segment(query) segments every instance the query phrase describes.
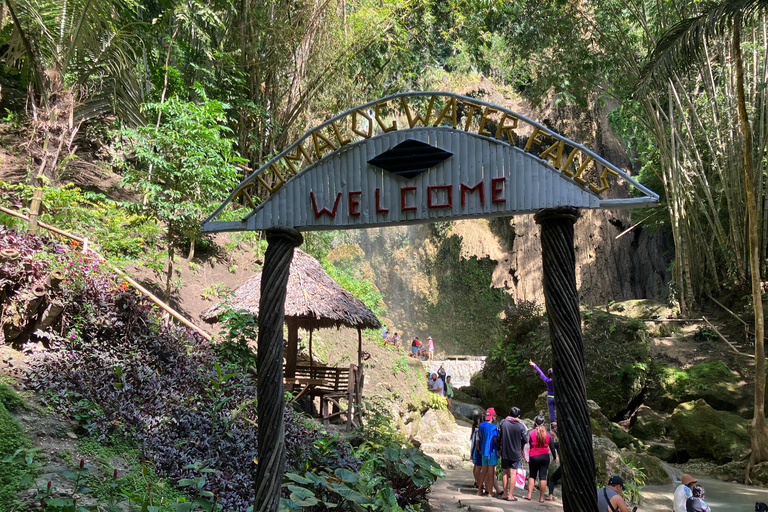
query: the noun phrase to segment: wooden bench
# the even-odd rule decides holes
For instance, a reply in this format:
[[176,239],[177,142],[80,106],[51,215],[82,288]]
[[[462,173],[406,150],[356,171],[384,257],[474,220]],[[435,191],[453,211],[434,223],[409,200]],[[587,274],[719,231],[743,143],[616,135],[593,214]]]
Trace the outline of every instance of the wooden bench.
[[[359,425],[361,414],[363,377],[355,364],[347,368],[297,365],[295,369],[295,376],[293,380],[298,383],[309,382],[300,394],[306,394],[320,399],[320,414],[325,425],[329,425],[329,420],[340,415],[346,415],[348,428]],[[340,403],[341,399],[347,399],[347,404],[346,408]]]

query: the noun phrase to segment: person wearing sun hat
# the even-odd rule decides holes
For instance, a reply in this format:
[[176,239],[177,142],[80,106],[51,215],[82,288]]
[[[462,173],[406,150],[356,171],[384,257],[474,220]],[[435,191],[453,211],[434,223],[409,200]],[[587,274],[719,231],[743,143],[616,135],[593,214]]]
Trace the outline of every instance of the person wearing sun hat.
[[686,512],[686,501],[693,496],[692,491],[693,486],[697,483],[697,479],[688,474],[683,474],[681,477],[681,484],[675,489],[673,500],[673,512]]
[[624,483],[622,478],[617,475],[610,477],[605,487],[602,488],[597,491],[598,507],[598,512],[629,512],[627,505],[621,494],[624,488]]
[[[494,407],[486,409],[485,421],[480,424],[476,438],[476,448],[480,453],[482,457],[482,465],[480,477],[480,482],[484,483],[489,494],[495,497],[503,497],[502,492],[499,488],[496,478],[495,471],[498,459],[498,428],[493,422],[496,416]],[[482,496],[482,484],[476,493]]]

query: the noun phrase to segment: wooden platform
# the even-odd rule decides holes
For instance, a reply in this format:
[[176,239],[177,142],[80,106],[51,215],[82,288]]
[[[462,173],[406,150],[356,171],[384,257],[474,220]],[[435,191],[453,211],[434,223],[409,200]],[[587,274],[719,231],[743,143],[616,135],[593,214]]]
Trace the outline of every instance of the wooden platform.
[[360,425],[362,413],[362,392],[364,381],[363,373],[356,365],[352,364],[347,368],[335,367],[296,365],[294,377],[285,377],[286,390],[294,392],[298,391],[295,400],[305,395],[315,398],[319,398],[319,414],[325,425],[329,424],[331,419],[342,415],[346,416],[347,429]]

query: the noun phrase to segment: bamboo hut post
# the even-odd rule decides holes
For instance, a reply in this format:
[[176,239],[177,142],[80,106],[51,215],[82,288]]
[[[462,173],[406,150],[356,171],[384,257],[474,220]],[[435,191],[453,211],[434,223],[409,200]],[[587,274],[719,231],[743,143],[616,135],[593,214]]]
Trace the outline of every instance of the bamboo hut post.
[[355,389],[354,391],[355,386],[354,382],[356,381],[356,368],[354,364],[351,364],[349,371],[349,381],[347,393],[347,404],[348,408],[347,413],[347,431],[351,431],[353,424],[353,420],[355,408],[355,400],[354,402]]
[[357,330],[358,334],[358,368],[362,368],[362,339],[361,330],[358,326]]
[[257,410],[259,425],[257,436],[258,446],[258,460],[254,477],[255,496],[253,509],[265,512],[277,512],[279,508],[280,493],[285,470],[286,454],[284,424],[283,343],[283,327],[285,312],[285,302],[290,266],[296,248],[304,241],[302,235],[294,229],[283,227],[267,229],[268,248],[266,252],[260,293],[257,365],[258,379],[258,401]]
[[285,379],[294,379],[296,374],[296,370],[298,351],[298,323],[297,319],[288,317],[285,321],[288,330],[287,351],[285,358]]
[[560,446],[564,476],[563,481],[564,509],[575,512],[592,512],[597,509],[596,482],[591,426],[586,393],[585,364],[581,322],[575,273],[574,224],[579,215],[579,211],[571,206],[541,210],[534,218],[541,227],[543,282],[546,309],[549,319],[550,340],[552,345],[556,408],[556,417],[567,421],[559,421]]
[[[309,365],[311,369],[313,366],[313,352],[312,345],[313,335],[313,331],[310,327],[309,334]],[[313,379],[314,377],[310,370],[310,375]]]

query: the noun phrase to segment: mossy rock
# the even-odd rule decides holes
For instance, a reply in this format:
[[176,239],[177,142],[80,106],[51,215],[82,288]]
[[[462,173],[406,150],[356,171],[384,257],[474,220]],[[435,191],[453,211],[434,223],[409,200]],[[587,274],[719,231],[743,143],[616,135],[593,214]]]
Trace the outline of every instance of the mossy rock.
[[[719,466],[712,472],[712,476],[720,480],[743,483],[747,460],[737,460]],[[768,480],[765,480],[761,483],[754,479],[755,473],[755,469],[762,464],[755,465],[751,474],[753,478],[753,483],[764,486],[768,485]],[[768,467],[764,467],[762,471],[765,471]]]
[[676,450],[680,452],[684,451],[692,458],[708,458],[724,463],[743,458],[750,448],[750,436],[748,431],[749,421],[731,412],[716,410],[702,399],[681,404],[677,407],[670,418],[676,430],[674,438]]
[[[763,462],[755,465],[751,470],[750,477],[752,481],[755,485],[759,485],[763,487],[768,487],[768,462]],[[741,467],[741,473],[736,475],[736,480],[744,479],[743,478],[744,471],[747,466]]]
[[674,446],[670,446],[666,444],[651,444],[647,449],[647,453],[657,458],[666,462],[675,462],[677,459],[677,453]]
[[607,438],[593,436],[593,450],[595,462],[596,480],[599,486],[603,486],[611,475],[621,475],[626,481],[632,481],[636,479],[636,475],[634,469],[628,465],[626,461],[631,460],[631,455],[625,450],[620,450],[617,445]]
[[650,343],[646,335],[644,323],[636,319],[607,313],[598,309],[582,311],[587,397],[601,405],[603,414],[613,420],[630,405],[629,404],[641,394],[646,386],[651,362]]
[[619,448],[626,448],[635,451],[642,450],[642,445],[639,440],[626,431],[617,424],[611,423],[610,437]]
[[592,434],[598,437],[610,437],[610,433],[612,428],[609,420],[602,413],[600,406],[594,400],[588,400],[587,403],[589,411],[591,427],[592,427]]
[[[647,384],[651,361],[649,340],[645,334],[645,325],[639,320],[609,313],[598,309],[587,309],[582,311],[587,397],[602,405],[604,414],[609,418],[613,418],[626,409],[643,391]],[[536,400],[546,388],[539,375],[527,362],[532,358],[544,371],[552,365],[552,353],[546,314],[517,322],[512,333],[508,333],[507,341],[503,353],[503,360],[489,357],[483,371],[473,377],[471,387],[477,390],[481,404],[485,407],[493,406],[498,410],[507,410],[513,405],[519,407],[525,416],[536,412],[546,412],[546,405],[537,407]],[[557,387],[557,374],[554,383]]]
[[666,318],[671,317],[678,313],[679,311],[664,304],[650,299],[640,299],[636,300],[629,300],[616,303],[609,306],[608,310],[611,312],[619,312],[628,317],[639,319],[645,319]]
[[479,405],[479,402],[475,394],[471,394],[473,390],[476,394],[476,390],[474,388],[466,387],[462,387],[464,388],[454,389],[454,395],[453,397],[454,401],[459,401],[464,403],[469,404]]
[[545,420],[549,421],[549,417],[547,401],[547,391],[544,391],[540,394],[539,394],[535,402],[535,410],[536,416],[541,416],[545,418]]
[[625,460],[633,461],[635,466],[644,473],[645,477],[644,481],[645,485],[659,485],[671,483],[671,479],[658,458],[650,454],[634,453],[628,452],[625,456]]
[[667,435],[672,429],[672,424],[669,415],[656,412],[643,404],[634,414],[630,422],[630,432],[634,437],[644,440],[656,440]]
[[692,366],[686,370],[662,365],[653,365],[652,370],[653,384],[649,389],[647,404],[655,410],[669,413],[673,411],[678,404],[703,398],[709,405],[719,410],[732,412],[751,407],[751,391],[740,376],[732,371],[721,361],[711,361]]
[[483,371],[474,375],[471,380],[471,388],[476,389],[479,397],[479,404],[484,408],[494,407],[497,412],[502,411],[506,412],[514,405],[518,406],[525,412],[528,410],[522,405],[514,403],[514,395],[510,392],[506,368],[501,364],[493,360],[486,360],[486,365]]

